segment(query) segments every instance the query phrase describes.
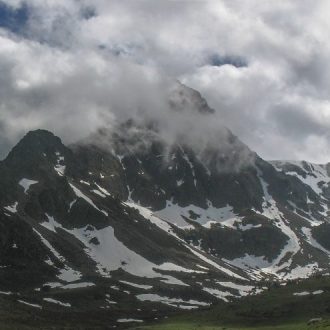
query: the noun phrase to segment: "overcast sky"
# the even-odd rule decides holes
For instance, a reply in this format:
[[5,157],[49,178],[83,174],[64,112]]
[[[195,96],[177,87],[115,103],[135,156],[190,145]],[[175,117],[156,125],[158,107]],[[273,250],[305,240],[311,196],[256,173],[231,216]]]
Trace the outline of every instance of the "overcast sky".
[[84,137],[106,123],[110,126],[116,116],[142,107],[162,111],[163,92],[169,81],[176,79],[201,92],[211,107],[216,109],[218,123],[228,127],[263,158],[270,159],[303,159],[315,162],[330,162],[330,0],[313,0],[244,0],[182,1],[150,0],[26,0],[0,0],[0,157],[5,155],[8,151],[27,130],[46,127],[59,135],[68,143]]

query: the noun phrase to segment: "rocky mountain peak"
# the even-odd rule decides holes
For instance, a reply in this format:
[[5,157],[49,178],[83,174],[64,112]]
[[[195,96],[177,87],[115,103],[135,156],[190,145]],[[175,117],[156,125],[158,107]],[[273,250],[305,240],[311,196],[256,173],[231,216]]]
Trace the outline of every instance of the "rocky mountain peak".
[[46,130],[40,130],[31,131],[26,134],[11,151],[2,163],[5,167],[9,168],[17,174],[17,176],[24,175],[35,176],[39,176],[41,172],[46,173],[55,168],[59,168],[63,165],[64,159],[71,159],[71,150],[64,146],[60,138],[56,136],[52,133]]
[[24,158],[24,160],[35,158],[44,157],[48,155],[55,154],[56,152],[60,152],[66,149],[66,148],[62,143],[61,139],[50,132],[46,130],[40,130],[31,131],[26,134],[11,151],[6,158],[6,162],[13,162],[19,158]]

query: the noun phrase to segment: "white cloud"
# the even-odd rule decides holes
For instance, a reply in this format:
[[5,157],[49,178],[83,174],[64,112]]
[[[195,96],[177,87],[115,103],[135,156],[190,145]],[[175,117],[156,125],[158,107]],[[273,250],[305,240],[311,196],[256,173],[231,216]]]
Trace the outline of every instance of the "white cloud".
[[[330,88],[330,45],[328,41],[330,3],[326,0],[314,1],[240,1],[234,0],[212,1],[173,1],[47,0],[28,0],[29,19],[24,31],[17,35],[0,30],[0,67],[2,75],[0,79],[0,121],[3,149],[7,150],[26,130],[42,127],[51,129],[69,142],[87,135],[106,121],[112,123],[114,117],[128,116],[130,112],[167,118],[166,125],[172,126],[171,134],[180,127],[165,115],[165,100],[170,78],[179,78],[188,85],[200,91],[217,113],[212,125],[226,125],[262,156],[268,158],[305,159],[318,162],[330,161],[330,110],[329,106]],[[244,58],[248,66],[237,68],[232,65],[212,66],[208,61],[215,55]],[[21,1],[0,1],[18,9]]]

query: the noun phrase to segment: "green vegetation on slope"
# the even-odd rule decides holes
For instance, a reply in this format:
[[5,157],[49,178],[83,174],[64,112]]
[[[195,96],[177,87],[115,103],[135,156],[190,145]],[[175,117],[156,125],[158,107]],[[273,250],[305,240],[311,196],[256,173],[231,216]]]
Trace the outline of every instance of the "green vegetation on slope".
[[[301,330],[318,328],[316,329],[330,328],[330,285],[330,277],[314,277],[307,280],[290,282],[285,286],[275,285],[260,295],[247,297],[231,303],[218,305],[208,310],[195,311],[182,314],[175,316],[152,325],[139,327],[138,329],[170,330],[201,329],[199,330],[242,329],[256,329],[260,330],[281,329],[294,329]],[[308,326],[308,321],[315,318],[322,318],[322,321]],[[304,292],[302,296],[295,294]]]
[[298,323],[286,324],[282,325],[250,327],[236,327],[214,326],[204,326],[200,324],[196,323],[172,323],[156,325],[148,326],[139,329],[150,330],[299,330],[326,329],[330,329],[330,321],[322,321],[318,323],[313,325],[308,325],[305,323]]

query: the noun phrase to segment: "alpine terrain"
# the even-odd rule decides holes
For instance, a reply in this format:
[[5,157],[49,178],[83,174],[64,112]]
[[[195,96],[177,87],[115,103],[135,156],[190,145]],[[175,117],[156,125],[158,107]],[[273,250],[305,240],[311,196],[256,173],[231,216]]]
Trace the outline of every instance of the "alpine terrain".
[[[328,216],[330,197],[330,164],[312,164],[305,162],[275,161],[269,162],[262,159],[227,129],[221,129],[215,139],[220,142],[197,147],[183,139],[170,144],[159,131],[158,123],[152,120],[141,122],[132,119],[118,123],[110,130],[102,129],[89,138],[73,145],[64,145],[59,137],[46,130],[29,131],[0,164],[0,298],[2,318],[10,323],[18,316],[24,326],[45,327],[47,319],[56,320],[56,325],[69,328],[74,324],[88,328],[124,328],[167,317],[182,311],[208,308],[212,305],[228,304],[244,296],[257,295],[268,289],[271,283],[284,284],[291,280],[329,274],[330,242],[330,226]],[[199,118],[214,116],[214,112],[198,92],[180,85],[170,103],[170,111],[181,112],[183,107]]]

